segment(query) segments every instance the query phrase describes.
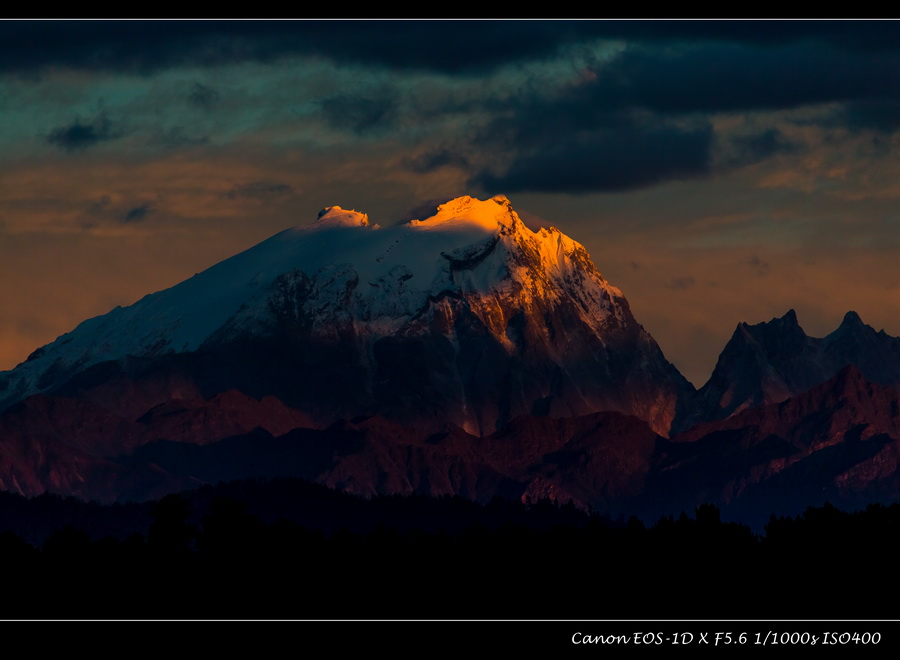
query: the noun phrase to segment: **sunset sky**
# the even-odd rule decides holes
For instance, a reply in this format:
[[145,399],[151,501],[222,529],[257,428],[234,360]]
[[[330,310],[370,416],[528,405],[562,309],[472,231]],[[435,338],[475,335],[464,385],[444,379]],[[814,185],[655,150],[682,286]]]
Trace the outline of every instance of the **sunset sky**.
[[851,308],[876,329],[900,336],[900,23],[893,21],[455,21],[40,21],[6,20],[0,23],[0,370],[10,368],[81,321],[165,288],[290,226],[312,222],[323,206],[338,205],[368,213],[371,221],[386,225],[433,214],[434,205],[464,194],[482,198],[504,193],[530,226],[553,225],[586,246],[603,275],[625,293],[635,314],[674,364],[699,388],[738,322],[765,322],[794,308],[807,334],[824,337]]

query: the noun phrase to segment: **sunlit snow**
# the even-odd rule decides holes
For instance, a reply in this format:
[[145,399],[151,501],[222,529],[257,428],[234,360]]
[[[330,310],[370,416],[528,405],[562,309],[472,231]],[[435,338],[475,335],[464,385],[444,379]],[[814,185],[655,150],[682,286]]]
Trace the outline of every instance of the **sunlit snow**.
[[514,296],[519,307],[526,307],[534,300],[573,295],[593,326],[620,310],[609,302],[622,296],[590,264],[583,247],[554,228],[533,231],[526,227],[503,195],[483,201],[466,196],[447,202],[430,218],[388,227],[370,224],[367,214],[334,206],[323,209],[312,223],[287,229],[173,287],[144,297],[134,304],[88,320],[39,351],[36,356],[3,375],[8,382],[0,400],[24,396],[39,390],[38,380],[50,367],[83,367],[128,355],[147,356],[195,350],[226,323],[249,330],[267,313],[267,300],[278,275],[299,271],[316,283],[318,307],[313,312],[323,319],[338,303],[338,291],[346,291],[348,278],[357,277],[349,312],[373,334],[393,332],[442,292],[451,291],[476,297],[499,298]]

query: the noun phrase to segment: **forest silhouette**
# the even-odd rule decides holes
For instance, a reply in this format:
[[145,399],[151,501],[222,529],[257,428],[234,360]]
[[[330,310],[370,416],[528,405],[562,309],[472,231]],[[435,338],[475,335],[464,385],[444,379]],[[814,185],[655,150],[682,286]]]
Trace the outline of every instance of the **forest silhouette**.
[[3,492],[0,502],[0,555],[8,569],[3,618],[150,619],[362,619],[883,618],[898,617],[879,595],[896,588],[896,573],[887,561],[897,549],[900,505],[874,505],[852,513],[828,505],[808,508],[801,516],[772,517],[761,532],[723,519],[713,504],[647,524],[635,518],[617,519],[544,500],[526,503],[498,498],[484,505],[457,497],[392,496],[363,499],[298,480],[229,482],[169,496],[153,502],[104,506],[52,495],[28,499]]

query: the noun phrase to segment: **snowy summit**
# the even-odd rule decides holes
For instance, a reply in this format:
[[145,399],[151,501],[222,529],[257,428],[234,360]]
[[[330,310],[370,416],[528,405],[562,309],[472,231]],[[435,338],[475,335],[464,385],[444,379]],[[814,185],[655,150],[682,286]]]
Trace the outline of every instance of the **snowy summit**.
[[[669,366],[648,334],[634,321],[622,293],[601,277],[583,246],[554,228],[533,231],[524,224],[504,195],[482,201],[465,195],[441,205],[434,216],[387,228],[370,222],[367,214],[334,206],[324,208],[313,222],[289,229],[174,286],[87,321],[36,352],[14,370],[0,375],[0,405],[4,406],[36,392],[52,390],[91,365],[133,357],[148,359],[212,349],[237,341],[263,341],[290,336],[293,341],[345,341],[368,348],[359,353],[361,363],[379,360],[371,347],[388,337],[442,339],[460,362],[470,349],[466,343],[476,325],[507,358],[518,364],[536,360],[548,379],[580,380],[582,353],[590,355],[598,373],[590,377],[613,381],[624,377],[603,353],[615,343],[637,343],[654,356],[635,362],[666,370]],[[587,382],[575,385],[560,410],[568,414],[602,406],[631,411],[640,405],[605,391]],[[465,384],[457,374],[450,377],[464,416],[471,414]],[[649,403],[648,416],[670,417],[669,395]],[[529,412],[538,393],[519,393],[514,408]],[[558,395],[551,384],[539,385],[542,400],[553,401]],[[494,425],[492,420],[460,420],[471,429]]]

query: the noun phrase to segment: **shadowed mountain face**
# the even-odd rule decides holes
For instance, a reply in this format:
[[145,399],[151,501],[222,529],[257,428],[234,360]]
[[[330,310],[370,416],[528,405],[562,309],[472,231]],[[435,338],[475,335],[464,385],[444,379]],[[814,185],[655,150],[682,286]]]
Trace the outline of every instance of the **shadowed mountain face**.
[[58,396],[35,395],[7,409],[0,417],[0,488],[27,495],[36,495],[47,491],[103,501],[135,497],[140,499],[155,497],[199,484],[195,478],[173,477],[151,462],[124,465],[115,458],[131,453],[143,445],[166,438],[184,445],[202,445],[256,430],[280,435],[300,426],[310,426],[309,417],[271,397],[257,400],[232,390],[208,399],[172,399],[137,416],[107,407],[103,402]]
[[717,502],[735,516],[749,520],[772,512],[796,514],[808,506],[829,502],[850,508],[874,502],[888,503],[900,498],[900,397],[895,387],[867,382],[859,368],[847,366],[831,379],[797,396],[780,402],[746,409],[727,419],[703,423],[667,442],[657,458],[658,481],[645,494],[649,506],[656,506],[666,493],[691,494],[680,506],[689,509],[705,501]]
[[41,349],[12,371],[0,374],[0,401],[5,407],[38,392],[74,395],[137,415],[172,398],[209,397],[233,389],[257,398],[271,395],[305,414],[318,426],[361,415],[378,415],[436,431],[451,423],[475,435],[489,435],[520,415],[574,416],[615,410],[645,419],[656,432],[667,434],[680,401],[693,388],[664,357],[656,343],[635,320],[623,295],[600,275],[582,246],[553,228],[533,232],[524,225],[504,196],[485,201],[464,197],[443,204],[433,217],[386,229],[372,225],[364,214],[335,207],[323,210],[314,224],[290,229],[174,287],[89,321]]
[[152,498],[201,484],[241,478],[297,477],[361,495],[390,494],[459,495],[485,502],[498,495],[523,500],[548,499],[615,514],[661,516],[709,502],[747,520],[829,501],[847,506],[900,498],[900,340],[869,328],[851,311],[836,331],[821,339],[806,336],[792,311],[767,323],[737,326],[708,383],[696,393],[633,317],[623,294],[600,275],[582,246],[554,229],[534,232],[525,227],[504,196],[482,202],[465,196],[444,204],[432,218],[381,230],[360,213],[330,206],[310,225],[288,230],[172,288],[82,324],[0,377],[0,488],[31,496],[48,491],[103,501]]
[[808,337],[798,323],[795,312],[791,310],[782,317],[757,325],[739,324],[720,356],[711,378],[695,395],[674,424],[676,432],[688,429],[694,424],[711,419],[722,419],[748,408],[784,400],[802,393],[832,377],[849,364],[856,366],[869,381],[887,385],[900,385],[900,340],[863,323],[855,312],[848,312],[837,329],[824,338]]
[[713,502],[729,517],[761,526],[771,513],[794,514],[827,501],[845,508],[900,499],[900,398],[894,388],[867,382],[857,368],[849,367],[830,380],[781,403],[748,408],[724,420],[709,421],[669,440],[655,433],[642,420],[611,411],[561,419],[530,416],[516,418],[496,433],[477,437],[452,424],[435,433],[378,416],[336,423],[328,428],[309,428],[302,414],[271,398],[258,401],[234,391],[211,399],[171,401],[129,421],[86,401],[37,395],[0,415],[0,480],[6,489],[31,495],[48,491],[104,501],[149,499],[197,485],[237,479],[297,477],[363,496],[382,494],[459,495],[485,503],[498,496],[527,501],[547,499],[613,515],[639,515],[651,520]]
[[458,495],[485,502],[498,495],[519,499],[571,501],[583,507],[618,509],[618,503],[641,493],[658,437],[639,419],[611,412],[561,419],[528,416],[516,419],[501,432],[478,438],[451,424],[436,434],[379,417],[337,423],[326,429],[309,428],[302,414],[270,398],[258,401],[233,391],[208,400],[180,400],[157,406],[135,420],[127,420],[89,402],[59,397],[34,396],[0,415],[0,487],[31,496],[47,491],[102,501],[151,499],[173,491],[219,481],[248,478],[298,477],[360,495],[391,494]]

